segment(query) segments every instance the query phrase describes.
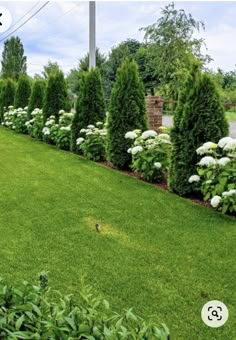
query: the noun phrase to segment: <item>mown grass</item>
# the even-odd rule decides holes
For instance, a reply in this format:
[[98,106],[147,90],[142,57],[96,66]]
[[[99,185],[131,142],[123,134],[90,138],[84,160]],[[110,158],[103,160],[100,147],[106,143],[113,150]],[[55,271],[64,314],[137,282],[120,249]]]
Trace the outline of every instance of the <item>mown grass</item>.
[[227,111],[226,114],[226,116],[229,122],[235,122],[236,120],[236,111]]
[[[236,292],[235,288],[236,276],[236,219],[218,214],[211,209],[205,208],[110,169],[106,168],[67,152],[60,151],[52,147],[4,129],[0,129],[0,275],[15,284],[23,279],[35,280],[39,272],[43,270],[49,271],[51,286],[64,292],[77,292],[81,275],[86,274],[86,281],[93,286],[95,290],[109,300],[115,310],[134,306],[136,312],[145,317],[155,314],[157,321],[166,323],[171,331],[172,339],[187,340],[191,339],[228,340],[236,339]],[[218,298],[226,303],[230,312],[229,320],[221,329],[211,329],[204,325],[199,314],[204,302]],[[103,226],[103,230],[100,234],[94,230],[97,222]]]

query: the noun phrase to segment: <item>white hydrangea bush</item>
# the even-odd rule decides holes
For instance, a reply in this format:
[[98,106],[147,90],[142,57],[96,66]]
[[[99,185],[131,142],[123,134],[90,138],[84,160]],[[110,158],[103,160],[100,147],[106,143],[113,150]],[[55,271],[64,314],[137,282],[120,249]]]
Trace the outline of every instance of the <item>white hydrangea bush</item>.
[[70,148],[71,136],[71,126],[74,114],[70,112],[70,113],[63,111],[65,110],[60,110],[59,113],[59,121],[57,125],[56,120],[54,115],[53,115],[48,118],[42,130],[43,136],[43,140],[48,143],[56,145],[61,149],[65,150],[69,150]]
[[51,144],[56,145],[56,142],[59,128],[59,124],[56,124],[55,120],[55,116],[53,115],[51,115],[47,120],[44,127],[43,128],[42,132],[43,134],[43,140],[48,143]]
[[37,108],[31,112],[31,116],[32,118],[30,120],[26,121],[25,125],[27,129],[28,134],[32,137],[37,139],[42,140],[43,139],[43,135],[42,131],[43,127],[43,113],[41,109]]
[[189,179],[190,184],[191,183],[202,192],[205,201],[209,200],[212,207],[225,213],[236,213],[236,139],[229,137],[221,138],[218,143],[206,142],[196,150],[197,154],[201,157],[197,167],[197,174],[193,174]]
[[132,162],[131,166],[134,172],[139,173],[146,181],[153,182],[161,182],[166,175],[168,170],[170,154],[171,150],[171,143],[169,134],[165,133],[158,133],[153,130],[148,130],[143,132],[140,130],[135,130],[133,131],[129,131],[125,134],[125,138],[130,140],[132,145],[127,151],[132,157]]
[[15,109],[14,108],[13,106],[9,106],[7,111],[3,113],[3,120],[1,124],[6,127],[16,131],[16,132],[25,134],[26,132],[27,134],[27,129],[25,124],[27,121],[27,113],[28,107]]
[[98,122],[94,125],[91,124],[87,126],[87,128],[80,129],[80,136],[77,140],[76,142],[77,146],[77,151],[89,159],[96,161],[102,161],[106,159],[106,144],[107,130],[104,125],[103,122]]

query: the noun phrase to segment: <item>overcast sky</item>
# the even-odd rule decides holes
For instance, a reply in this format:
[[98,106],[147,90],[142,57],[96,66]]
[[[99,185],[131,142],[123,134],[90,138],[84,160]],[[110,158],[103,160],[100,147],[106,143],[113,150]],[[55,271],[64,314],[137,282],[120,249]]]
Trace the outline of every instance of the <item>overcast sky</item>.
[[[50,2],[44,9],[17,32],[17,34],[22,40],[28,60],[28,73],[32,75],[41,72],[43,67],[49,59],[58,62],[65,72],[78,65],[78,60],[88,51],[88,2],[64,2]],[[209,66],[215,69],[220,67],[226,70],[234,69],[236,62],[236,45],[235,41],[236,33],[236,2],[199,2],[176,2],[176,7],[184,9],[192,14],[195,19],[204,21],[207,29],[200,35],[205,38],[208,49],[208,53],[214,60]],[[134,38],[142,41],[143,35],[139,28],[153,23],[160,17],[160,8],[166,5],[169,2],[120,2],[97,2],[97,45],[103,53],[108,53],[111,47],[128,38]],[[13,23],[19,20],[28,11],[38,2],[24,2],[19,1],[11,2],[1,1],[1,5],[9,9],[13,18]],[[44,3],[41,1],[33,10],[31,14]],[[0,42],[0,53],[2,53],[3,42]],[[7,33],[0,34],[0,39],[4,38]],[[13,28],[16,28],[22,21],[21,21]],[[26,20],[29,15],[22,20]]]

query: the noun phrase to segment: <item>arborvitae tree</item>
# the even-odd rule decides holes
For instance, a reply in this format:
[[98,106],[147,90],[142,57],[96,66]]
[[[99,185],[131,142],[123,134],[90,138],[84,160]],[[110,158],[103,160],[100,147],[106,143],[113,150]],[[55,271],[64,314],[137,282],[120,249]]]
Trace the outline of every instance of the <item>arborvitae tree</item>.
[[[5,81],[2,79],[0,79],[0,109],[1,107],[1,99],[2,91],[4,84]],[[0,110],[1,112],[1,108]]]
[[62,71],[58,71],[50,74],[47,85],[46,90],[43,109],[44,121],[45,123],[47,119],[47,118],[51,116],[51,115],[55,115],[57,123],[59,119],[59,111],[62,110],[66,110],[68,106],[68,96],[65,79],[64,80],[64,75]]
[[73,118],[71,130],[71,151],[75,152],[76,150],[76,141],[78,138],[80,133],[81,125],[80,121],[81,117],[81,102],[82,96],[84,92],[85,81],[86,77],[86,73],[84,72],[80,74],[80,78],[78,82],[78,95],[76,105],[76,110],[75,114]]
[[24,54],[24,50],[23,45],[19,37],[11,37],[11,38],[5,41],[4,43],[4,47],[2,55],[2,62],[1,60],[2,68],[2,77],[5,78],[11,78],[15,80],[18,80],[20,75],[22,74],[26,74],[27,64],[26,65],[27,60],[26,56]]
[[45,94],[46,84],[45,80],[41,79],[36,79],[33,84],[31,95],[29,100],[28,111],[28,117],[30,120],[32,111],[36,108],[42,109],[43,108],[44,98]]
[[101,78],[99,69],[96,68],[89,71],[86,75],[84,79],[84,83],[81,89],[81,99],[78,99],[77,107],[77,111],[79,123],[79,128],[86,128],[90,124],[94,124],[99,121],[103,121],[105,116],[105,102]]
[[31,86],[29,78],[26,76],[22,75],[21,77],[20,75],[19,81],[18,81],[15,95],[15,99],[14,104],[15,108],[23,108],[27,106],[28,106],[31,93]]
[[2,121],[4,110],[4,108],[8,108],[8,106],[12,106],[14,105],[15,91],[15,84],[13,80],[11,79],[6,79],[3,84],[2,87],[1,94],[0,107],[1,121]]
[[180,97],[174,122],[174,128],[172,129],[171,136],[173,146],[169,182],[170,188],[180,195],[189,195],[192,191],[192,186],[188,181],[190,176],[195,173],[198,160],[196,149],[204,143],[208,141],[217,142],[221,138],[228,135],[228,124],[224,112],[224,108],[216,86],[211,77],[207,73],[202,74],[195,64],[192,72]]
[[131,162],[130,156],[127,152],[129,145],[125,137],[126,132],[136,129],[141,129],[143,130],[147,128],[147,122],[144,87],[139,77],[137,64],[133,61],[126,60],[118,70],[115,84],[112,91],[109,114],[108,125],[108,153],[109,159],[113,164],[119,168],[126,168]]

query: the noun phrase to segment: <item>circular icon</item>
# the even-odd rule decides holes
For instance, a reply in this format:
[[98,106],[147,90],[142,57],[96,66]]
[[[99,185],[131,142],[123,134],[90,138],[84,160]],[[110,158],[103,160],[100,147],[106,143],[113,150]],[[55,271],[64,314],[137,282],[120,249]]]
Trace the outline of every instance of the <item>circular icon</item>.
[[229,314],[227,306],[222,302],[217,300],[213,300],[208,302],[203,306],[201,313],[201,316],[204,323],[208,326],[213,328],[217,328],[223,326],[226,322],[228,319]]
[[10,28],[12,21],[12,17],[10,12],[7,8],[0,6],[0,33],[2,33],[6,31]]

